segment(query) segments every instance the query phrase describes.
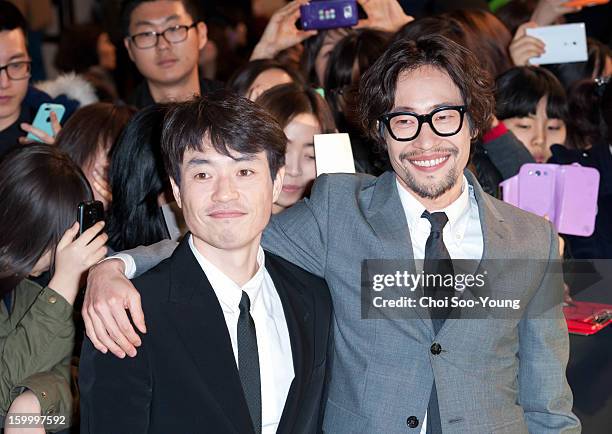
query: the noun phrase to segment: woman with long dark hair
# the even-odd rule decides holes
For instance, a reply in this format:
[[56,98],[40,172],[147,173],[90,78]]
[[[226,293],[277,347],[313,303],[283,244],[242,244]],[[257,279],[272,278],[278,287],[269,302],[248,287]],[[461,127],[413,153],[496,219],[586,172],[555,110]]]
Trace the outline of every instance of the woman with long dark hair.
[[95,199],[101,201],[106,209],[112,200],[112,196],[108,184],[107,176],[108,166],[108,154],[120,134],[136,111],[133,107],[122,105],[116,105],[108,103],[96,103],[84,107],[76,111],[66,123],[57,136],[55,144],[58,148],[67,153],[71,158],[82,170],[93,189]]
[[[61,416],[56,427],[45,425],[47,429],[69,427],[72,408],[69,363],[73,348],[75,331],[72,316],[73,305],[82,275],[105,255],[107,235],[103,234],[96,236],[105,225],[101,221],[78,237],[77,209],[80,202],[92,200],[93,196],[89,185],[80,169],[69,157],[53,146],[35,145],[17,148],[5,156],[0,163],[0,286],[0,413],[9,416],[14,413],[32,413]],[[39,275],[48,270],[52,277],[47,287],[43,288],[27,278]],[[4,433],[11,434],[11,428],[6,428]]]
[[278,121],[288,139],[285,160],[285,176],[283,180],[283,186],[280,196],[273,206],[273,212],[277,213],[294,204],[305,196],[309,194],[311,186],[316,176],[314,145],[314,134],[336,133],[333,116],[325,100],[313,88],[305,88],[291,83],[274,87],[261,95],[255,102],[263,107]]
[[109,246],[116,251],[126,250],[141,245],[149,245],[166,238],[176,239],[181,236],[182,214],[178,208],[172,206],[174,202],[170,192],[169,180],[164,168],[159,141],[164,117],[168,105],[154,105],[139,111],[128,124],[112,150],[109,172],[109,179],[112,190],[113,201],[107,216],[109,240]]

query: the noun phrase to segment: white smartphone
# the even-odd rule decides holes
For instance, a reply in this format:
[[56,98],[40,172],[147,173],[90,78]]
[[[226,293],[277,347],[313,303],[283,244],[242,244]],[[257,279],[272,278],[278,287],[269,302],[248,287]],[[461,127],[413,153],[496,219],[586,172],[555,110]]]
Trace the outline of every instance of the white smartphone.
[[578,62],[587,61],[588,57],[585,23],[574,23],[568,24],[548,26],[527,29],[525,34],[540,39],[545,45],[545,53],[538,57],[529,58],[529,63],[538,65],[549,64]]
[[355,168],[350,139],[348,134],[344,133],[333,133],[331,134],[322,134],[314,135],[314,144],[315,152],[316,172],[317,176],[324,173],[355,173]]

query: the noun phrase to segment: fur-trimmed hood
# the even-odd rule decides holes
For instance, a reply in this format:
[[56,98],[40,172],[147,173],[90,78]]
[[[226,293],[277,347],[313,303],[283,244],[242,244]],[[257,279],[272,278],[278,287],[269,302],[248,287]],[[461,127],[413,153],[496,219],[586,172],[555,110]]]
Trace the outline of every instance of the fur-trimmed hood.
[[80,107],[98,102],[94,87],[83,77],[74,73],[68,73],[58,76],[56,79],[35,83],[34,87],[44,92],[53,98],[63,95],[72,100],[78,101]]

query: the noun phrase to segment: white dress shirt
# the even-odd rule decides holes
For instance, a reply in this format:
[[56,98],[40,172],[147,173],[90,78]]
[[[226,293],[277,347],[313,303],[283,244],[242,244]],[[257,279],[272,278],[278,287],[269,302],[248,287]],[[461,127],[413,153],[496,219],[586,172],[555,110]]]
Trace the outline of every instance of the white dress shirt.
[[218,299],[223,312],[230,337],[233,351],[238,369],[237,325],[240,311],[239,304],[244,290],[249,297],[251,303],[250,312],[255,323],[260,366],[262,415],[262,434],[271,434],[276,433],[284,408],[290,386],[294,378],[294,368],[289,334],[282,303],[271,278],[265,268],[265,254],[260,246],[257,256],[258,269],[255,275],[242,287],[238,285],[205,258],[196,248],[193,243],[192,235],[190,234],[189,245],[194,255],[207,277]]
[[[477,204],[472,187],[464,176],[461,195],[447,207],[439,210],[430,210],[430,212],[445,212],[448,218],[448,222],[443,229],[443,237],[444,243],[452,259],[462,259],[481,260],[483,252],[484,243]],[[426,208],[396,180],[397,187],[401,203],[405,213],[413,250],[414,259],[421,260],[425,259],[425,245],[431,231],[431,224],[427,219],[421,217]],[[425,434],[427,423],[427,413],[426,413],[420,433]]]

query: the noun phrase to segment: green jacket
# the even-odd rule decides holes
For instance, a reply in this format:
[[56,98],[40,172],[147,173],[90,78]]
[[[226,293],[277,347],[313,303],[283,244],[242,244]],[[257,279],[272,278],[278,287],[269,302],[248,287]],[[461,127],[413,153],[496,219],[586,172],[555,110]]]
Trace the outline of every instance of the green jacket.
[[47,430],[52,431],[64,429],[70,426],[72,411],[72,397],[70,385],[70,360],[74,344],[75,329],[72,316],[73,308],[64,298],[49,287],[43,288],[31,281],[25,279],[14,289],[12,311],[10,315],[4,303],[0,301],[0,420],[5,416],[13,400],[26,389],[31,390],[39,398],[43,415],[65,417],[65,425],[44,425]]

